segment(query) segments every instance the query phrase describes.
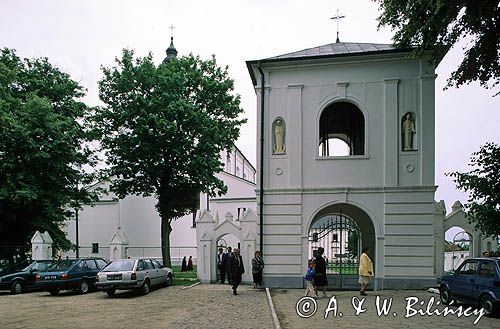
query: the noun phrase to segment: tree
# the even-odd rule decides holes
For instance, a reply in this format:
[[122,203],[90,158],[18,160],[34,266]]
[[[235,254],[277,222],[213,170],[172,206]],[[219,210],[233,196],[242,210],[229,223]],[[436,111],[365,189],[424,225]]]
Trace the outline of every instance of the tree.
[[[92,163],[92,154],[89,148],[83,145],[90,140],[89,132],[85,125],[85,117],[90,109],[78,99],[84,95],[84,90],[66,74],[50,64],[47,58],[33,59],[20,59],[13,50],[5,48],[0,51],[0,237],[4,247],[0,249],[0,259],[5,258],[13,259],[14,255],[20,253],[21,258],[30,245],[30,239],[36,230],[49,232],[57,249],[69,250],[70,244],[61,228],[64,221],[71,216],[70,202],[86,203],[91,199],[91,194],[79,192],[78,186],[87,182],[91,175],[86,174],[83,167]],[[6,248],[5,246],[15,246],[21,249]]]
[[469,193],[468,201],[464,206],[469,223],[475,223],[475,228],[482,232],[484,235],[496,238],[500,235],[500,145],[493,143],[487,143],[481,147],[479,151],[472,154],[470,164],[474,169],[466,173],[454,172],[447,175],[454,177],[454,181],[459,189]]
[[497,0],[426,0],[377,0],[383,13],[379,17],[379,27],[388,26],[395,30],[394,40],[397,47],[403,47],[416,46],[415,54],[419,56],[423,54],[425,50],[433,49],[433,58],[436,63],[447,50],[465,36],[469,35],[471,40],[471,46],[465,51],[464,58],[457,70],[453,72],[448,80],[446,88],[466,84],[477,80],[484,88],[495,87],[500,81],[500,60],[499,56],[500,42],[500,7]]
[[133,51],[124,49],[121,59],[116,58],[117,66],[103,69],[104,77],[99,81],[100,98],[107,105],[97,110],[94,121],[102,140],[102,148],[106,155],[108,167],[104,172],[111,179],[111,188],[121,199],[130,194],[157,197],[156,208],[161,218],[161,245],[164,265],[170,266],[170,244],[171,222],[190,212],[196,205],[201,191],[212,196],[227,192],[226,186],[214,175],[223,169],[219,156],[221,149],[230,148],[239,135],[239,126],[245,121],[237,119],[241,112],[239,96],[232,95],[233,81],[228,78],[227,69],[218,68],[215,58],[205,61],[191,55],[166,61],[156,67],[151,55],[135,59]]

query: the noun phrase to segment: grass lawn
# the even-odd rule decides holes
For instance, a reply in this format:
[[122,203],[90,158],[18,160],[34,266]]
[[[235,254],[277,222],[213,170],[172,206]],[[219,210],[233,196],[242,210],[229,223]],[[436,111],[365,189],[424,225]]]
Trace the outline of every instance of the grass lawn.
[[197,268],[195,264],[193,267],[193,271],[183,272],[181,272],[181,266],[172,266],[172,269],[174,273],[173,280],[173,285],[182,286],[187,286],[192,284],[198,282],[197,275]]

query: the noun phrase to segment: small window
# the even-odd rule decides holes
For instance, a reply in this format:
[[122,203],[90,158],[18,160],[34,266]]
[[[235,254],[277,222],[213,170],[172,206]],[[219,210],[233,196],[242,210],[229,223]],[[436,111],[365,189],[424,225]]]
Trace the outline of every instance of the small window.
[[86,265],[88,269],[93,270],[97,270],[97,268],[96,264],[94,260],[86,260]]
[[92,253],[99,253],[99,243],[92,243]]
[[479,267],[478,275],[482,277],[491,278],[493,278],[495,274],[495,273],[492,260],[488,262],[482,262]]
[[462,266],[461,265],[457,271],[457,274],[461,274],[474,275],[476,274],[478,266],[478,262],[476,261],[467,261],[469,262],[465,262]]
[[159,268],[158,269],[163,267],[157,260],[153,259],[152,262],[155,268]]
[[140,261],[139,259],[137,267],[137,271],[144,271],[146,268],[144,263],[141,259]]
[[145,266],[146,264],[146,269],[154,269],[154,267],[150,260],[144,260]]

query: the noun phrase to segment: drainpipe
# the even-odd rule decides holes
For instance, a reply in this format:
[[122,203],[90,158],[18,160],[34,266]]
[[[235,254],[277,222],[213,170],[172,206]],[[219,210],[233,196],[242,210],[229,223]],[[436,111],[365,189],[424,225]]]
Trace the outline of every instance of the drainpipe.
[[263,248],[263,213],[264,197],[263,199],[264,192],[263,188],[264,164],[264,120],[265,88],[264,90],[265,80],[264,73],[261,67],[261,63],[258,61],[258,69],[261,76],[261,116],[260,114],[261,119],[260,148],[260,183],[259,208],[260,230],[260,251],[262,256],[264,255]]

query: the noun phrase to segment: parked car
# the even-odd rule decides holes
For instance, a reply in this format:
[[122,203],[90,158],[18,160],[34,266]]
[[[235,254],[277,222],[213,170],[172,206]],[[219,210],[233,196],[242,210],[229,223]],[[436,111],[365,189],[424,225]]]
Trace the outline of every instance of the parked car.
[[[53,262],[52,260],[36,260],[31,262],[26,266],[23,268],[17,268],[17,270],[9,271],[5,271],[4,275],[0,276],[0,290],[10,290],[14,294],[18,294],[25,291],[32,290],[36,290],[35,282],[36,274],[41,271],[45,271]],[[24,262],[23,265],[26,265]]]
[[454,301],[460,301],[477,304],[484,309],[485,315],[490,316],[497,312],[500,307],[500,258],[471,258],[466,260],[459,266],[457,270],[443,277],[440,284],[440,298],[442,303],[447,305]]
[[142,258],[138,259],[124,259],[112,261],[98,273],[96,285],[100,290],[104,290],[107,294],[111,296],[115,294],[116,290],[128,290],[135,289],[140,290],[144,294],[148,294],[151,286],[160,285],[167,286],[172,284],[173,273],[172,269],[164,266],[154,259]]
[[57,295],[62,290],[73,290],[78,291],[83,294],[87,293],[91,288],[95,288],[96,274],[107,265],[106,261],[100,258],[81,258],[79,259],[68,259],[60,260],[51,265],[47,270],[36,275],[36,286],[43,290],[47,291],[52,295]]

